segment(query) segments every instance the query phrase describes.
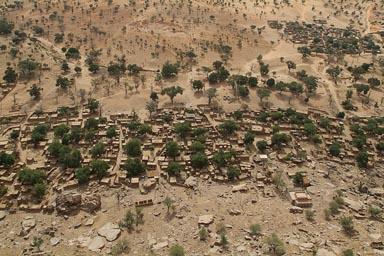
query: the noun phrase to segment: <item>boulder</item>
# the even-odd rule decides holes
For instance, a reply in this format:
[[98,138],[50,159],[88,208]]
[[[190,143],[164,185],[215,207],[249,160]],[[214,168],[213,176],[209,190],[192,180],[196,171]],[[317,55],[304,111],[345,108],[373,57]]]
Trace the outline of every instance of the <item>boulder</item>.
[[197,179],[195,177],[191,176],[190,176],[185,180],[184,185],[187,187],[192,188],[196,186],[197,186]]
[[154,251],[163,249],[164,248],[168,247],[168,242],[166,241],[162,242],[161,242],[154,245],[153,246],[152,248]]
[[88,249],[94,252],[99,252],[105,245],[104,239],[102,237],[98,236],[97,236],[91,240],[88,245]]
[[214,219],[214,216],[212,215],[201,215],[200,217],[199,215],[198,224],[201,225],[208,225],[212,223]]
[[80,193],[76,193],[72,192],[66,194],[58,195],[55,201],[56,205],[56,211],[60,214],[67,215],[75,213],[79,211],[80,209],[87,212],[92,213],[97,210],[101,208],[101,198],[98,194],[88,195],[81,195]]
[[121,232],[119,226],[110,222],[107,223],[97,231],[99,235],[106,238],[109,242],[113,241],[117,239]]
[[156,179],[152,178],[145,180],[143,184],[143,187],[148,190],[149,189],[153,188],[156,184]]
[[22,226],[23,231],[29,232],[32,229],[36,226],[36,220],[34,218],[30,217],[26,217],[22,222],[21,224]]

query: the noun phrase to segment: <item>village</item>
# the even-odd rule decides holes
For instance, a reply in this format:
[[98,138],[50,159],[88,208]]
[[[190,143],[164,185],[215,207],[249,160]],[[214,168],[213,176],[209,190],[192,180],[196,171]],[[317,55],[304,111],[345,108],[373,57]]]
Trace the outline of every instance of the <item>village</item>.
[[0,1],[0,183],[0,255],[241,255],[310,255],[327,256],[384,255],[383,219],[384,173],[384,111],[383,2],[378,0],[363,1],[249,1],[134,1]]

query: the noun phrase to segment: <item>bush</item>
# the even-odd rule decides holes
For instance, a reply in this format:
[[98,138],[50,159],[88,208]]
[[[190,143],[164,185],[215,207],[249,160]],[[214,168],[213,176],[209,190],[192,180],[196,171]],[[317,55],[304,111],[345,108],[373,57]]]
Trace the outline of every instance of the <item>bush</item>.
[[207,238],[209,234],[205,227],[203,226],[199,231],[199,239],[203,241],[205,241]]
[[267,238],[267,242],[270,247],[270,250],[277,256],[281,256],[285,254],[285,249],[284,242],[280,239],[278,237],[274,232],[270,237]]
[[118,241],[116,245],[112,246],[111,250],[111,254],[114,256],[118,256],[124,254],[128,254],[130,250],[128,241],[124,239],[125,240],[122,240]]
[[313,221],[315,216],[315,212],[311,210],[306,210],[305,213],[306,219],[309,221]]
[[369,213],[371,217],[372,218],[374,219],[379,218],[382,212],[383,211],[379,208],[372,206],[370,206],[369,209]]
[[343,251],[343,256],[353,256],[354,254],[352,249],[347,249]]
[[366,152],[359,152],[356,157],[356,161],[357,161],[359,169],[360,168],[367,168],[369,159],[368,153]]
[[256,143],[256,145],[257,147],[260,152],[264,153],[267,147],[267,141],[263,140],[259,141]]
[[177,244],[176,244],[172,246],[169,251],[169,256],[183,256],[185,255],[184,248],[181,246]]
[[250,233],[253,237],[254,236],[260,235],[261,231],[261,226],[258,224],[251,224],[249,230],[250,228]]
[[345,233],[349,235],[353,232],[354,228],[353,222],[353,218],[350,216],[344,216],[340,218],[340,223]]
[[341,146],[338,142],[334,142],[333,144],[329,146],[329,151],[332,156],[339,156],[341,151]]
[[34,193],[36,197],[40,200],[41,200],[45,193],[46,189],[46,185],[42,183],[36,183],[34,186]]

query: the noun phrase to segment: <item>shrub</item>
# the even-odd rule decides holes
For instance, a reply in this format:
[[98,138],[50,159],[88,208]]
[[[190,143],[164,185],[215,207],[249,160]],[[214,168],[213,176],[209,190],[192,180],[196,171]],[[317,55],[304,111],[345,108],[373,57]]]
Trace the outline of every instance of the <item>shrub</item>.
[[43,180],[46,179],[46,175],[44,171],[27,168],[25,168],[18,173],[18,176],[21,181],[21,182],[29,184],[34,185],[38,183],[42,183]]
[[340,223],[345,233],[349,235],[353,232],[354,228],[353,222],[353,218],[350,216],[344,216],[340,218]]
[[254,236],[260,235],[261,231],[261,226],[258,224],[251,224],[249,230],[250,228],[250,233],[253,237]]
[[185,255],[184,248],[178,244],[176,244],[172,246],[169,251],[169,256],[183,256]]

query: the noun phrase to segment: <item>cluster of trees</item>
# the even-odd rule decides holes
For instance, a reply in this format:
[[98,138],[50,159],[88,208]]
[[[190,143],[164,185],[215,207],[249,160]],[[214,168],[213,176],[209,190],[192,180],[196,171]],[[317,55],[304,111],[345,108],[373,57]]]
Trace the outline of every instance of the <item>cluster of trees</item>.
[[130,233],[136,226],[136,230],[140,224],[144,224],[144,214],[141,207],[135,207],[135,213],[134,213],[130,210],[128,210],[123,219],[119,222],[119,226],[122,227],[127,228],[127,229]]
[[6,167],[8,167],[12,166],[15,162],[15,160],[16,158],[14,154],[9,154],[5,152],[0,152],[0,165],[2,165]]
[[40,170],[25,168],[18,172],[18,178],[22,183],[30,185],[33,185],[33,192],[37,199],[41,200],[45,193],[46,189],[46,185],[44,184],[44,180],[45,180],[47,176],[45,172]]

